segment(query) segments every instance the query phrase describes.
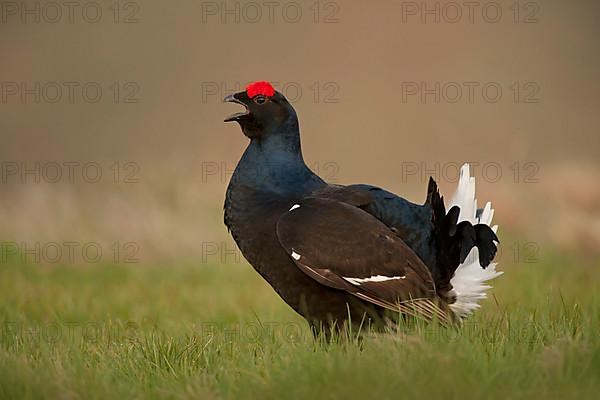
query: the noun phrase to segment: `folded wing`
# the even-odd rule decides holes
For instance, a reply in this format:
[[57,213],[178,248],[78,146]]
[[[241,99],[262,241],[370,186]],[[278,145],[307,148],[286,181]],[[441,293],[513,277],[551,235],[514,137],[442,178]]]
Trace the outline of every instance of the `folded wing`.
[[344,290],[359,298],[384,308],[413,315],[418,315],[446,320],[447,316],[437,304],[435,285],[429,270],[412,250],[390,229],[370,214],[357,207],[337,199],[327,198],[309,197],[293,205],[290,210],[282,215],[277,224],[277,235],[281,244],[299,268],[306,274],[322,284],[335,289]]

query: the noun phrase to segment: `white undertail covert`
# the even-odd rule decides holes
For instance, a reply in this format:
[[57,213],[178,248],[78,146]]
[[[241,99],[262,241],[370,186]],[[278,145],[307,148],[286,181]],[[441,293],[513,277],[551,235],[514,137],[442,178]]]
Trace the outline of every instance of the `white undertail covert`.
[[[477,248],[473,248],[463,264],[459,265],[451,281],[456,297],[456,302],[450,305],[452,311],[460,317],[466,317],[479,307],[479,302],[487,297],[486,291],[492,287],[486,283],[504,273],[495,269],[497,263],[491,263],[485,270],[481,267]],[[491,226],[494,211],[491,207],[491,203],[487,202],[481,213],[477,218],[477,200],[475,196],[475,178],[470,176],[470,168],[468,164],[464,164],[460,171],[458,187],[452,198],[447,206],[447,210],[454,206],[460,207],[459,222],[468,221],[475,225],[479,223],[489,225],[496,234],[498,225]]]

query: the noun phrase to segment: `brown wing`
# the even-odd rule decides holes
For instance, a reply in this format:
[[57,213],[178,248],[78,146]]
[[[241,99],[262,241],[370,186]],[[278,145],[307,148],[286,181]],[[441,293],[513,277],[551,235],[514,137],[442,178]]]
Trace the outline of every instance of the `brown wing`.
[[432,302],[436,297],[435,285],[428,269],[413,251],[385,225],[366,212],[349,204],[329,198],[309,197],[293,205],[290,210],[281,216],[277,224],[277,234],[280,242],[300,269],[318,282],[329,287],[346,291],[364,300],[385,308],[412,314],[418,313],[430,317],[436,316],[444,321],[448,316]]

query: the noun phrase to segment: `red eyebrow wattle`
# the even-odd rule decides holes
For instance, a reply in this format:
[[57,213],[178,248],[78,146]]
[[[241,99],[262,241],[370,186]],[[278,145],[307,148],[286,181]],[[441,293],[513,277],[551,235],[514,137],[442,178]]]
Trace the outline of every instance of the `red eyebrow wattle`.
[[246,88],[246,92],[249,98],[252,98],[258,95],[263,95],[269,97],[273,96],[275,92],[274,88],[269,82],[263,81],[258,81],[249,84]]

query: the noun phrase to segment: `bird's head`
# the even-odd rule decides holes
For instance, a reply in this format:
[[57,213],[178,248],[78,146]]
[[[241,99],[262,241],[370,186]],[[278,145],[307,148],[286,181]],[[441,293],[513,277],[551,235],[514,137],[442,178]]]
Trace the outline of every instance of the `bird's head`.
[[223,102],[232,102],[240,104],[245,107],[245,111],[232,114],[223,121],[228,122],[234,121],[239,123],[244,134],[250,138],[257,138],[280,133],[292,129],[297,129],[297,119],[296,114],[292,106],[282,94],[276,91],[270,83],[263,81],[258,81],[248,85],[244,91],[229,95],[224,98]]

